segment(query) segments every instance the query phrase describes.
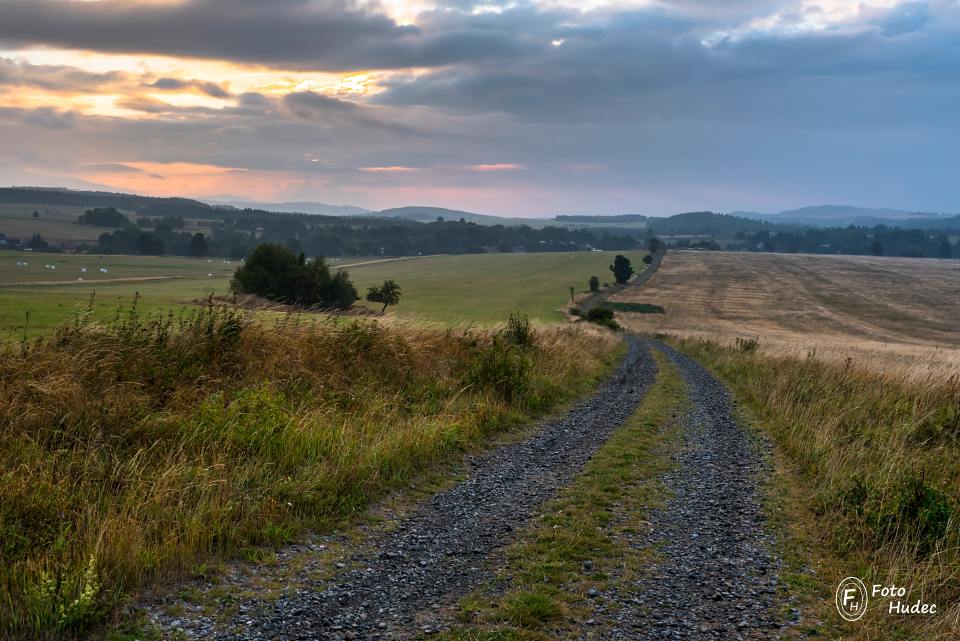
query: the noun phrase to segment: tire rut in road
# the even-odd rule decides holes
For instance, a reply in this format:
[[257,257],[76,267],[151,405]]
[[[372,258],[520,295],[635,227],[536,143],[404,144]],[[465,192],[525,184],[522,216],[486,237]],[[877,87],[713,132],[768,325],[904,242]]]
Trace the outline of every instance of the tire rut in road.
[[434,496],[390,532],[378,537],[354,556],[351,568],[322,583],[303,582],[275,600],[244,599],[237,613],[218,626],[205,616],[200,624],[182,615],[175,617],[154,611],[152,618],[163,634],[175,632],[190,639],[286,640],[393,639],[416,633],[416,614],[450,602],[483,582],[492,574],[484,559],[507,541],[511,532],[534,516],[538,508],[579,472],[587,460],[631,415],[656,376],[656,367],[645,345],[633,337],[627,337],[628,353],[612,375],[605,380],[594,395],[576,404],[567,415],[547,423],[526,440],[494,450],[470,461],[470,475],[465,481]]
[[778,639],[781,626],[777,611],[780,561],[774,553],[775,541],[766,528],[758,479],[770,472],[759,444],[732,417],[733,405],[726,388],[693,359],[659,343],[657,347],[676,365],[685,384],[692,408],[682,421],[685,444],[676,458],[677,466],[662,479],[673,495],[664,508],[648,515],[652,533],[644,544],[656,546],[658,557],[648,572],[634,584],[635,595],[618,594],[623,601],[616,624],[600,635],[610,639]]

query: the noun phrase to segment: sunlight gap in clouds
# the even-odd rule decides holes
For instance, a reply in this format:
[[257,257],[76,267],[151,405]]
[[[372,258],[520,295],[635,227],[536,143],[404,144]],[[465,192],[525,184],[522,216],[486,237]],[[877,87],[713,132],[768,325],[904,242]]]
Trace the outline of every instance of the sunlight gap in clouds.
[[[484,0],[476,4],[422,0],[368,0],[370,10],[422,28],[419,35],[372,41],[371,46],[385,45],[387,53],[362,59],[389,66],[395,47],[426,68],[316,72],[283,69],[283,63],[351,67],[356,59],[328,61],[313,49],[298,50],[274,66],[167,55],[107,53],[38,46],[0,51],[0,57],[100,74],[120,72],[117,79],[83,88],[58,89],[28,84],[0,86],[0,107],[40,113],[8,114],[6,138],[18,140],[0,160],[11,166],[33,156],[66,167],[72,155],[80,169],[63,175],[118,189],[173,195],[234,193],[263,198],[337,183],[336,190],[356,189],[360,199],[386,197],[405,198],[431,189],[449,205],[468,194],[492,205],[494,191],[466,186],[472,182],[523,184],[528,197],[548,173],[551,161],[567,176],[553,186],[573,189],[575,174],[593,174],[582,184],[594,194],[625,165],[644,169],[649,146],[665,157],[684,146],[684,135],[670,130],[672,112],[691,120],[682,131],[703,127],[720,156],[737,151],[754,126],[782,134],[836,123],[833,113],[796,109],[777,119],[778,110],[817,101],[817,84],[791,86],[790,66],[769,58],[776,72],[754,79],[746,69],[742,85],[757,84],[753,97],[774,98],[754,111],[759,124],[746,126],[730,113],[751,115],[752,102],[725,95],[722,67],[703,65],[713,85],[708,96],[719,107],[710,115],[684,108],[707,95],[696,74],[704,46],[758,36],[762,57],[780,46],[786,54],[823,31],[851,34],[879,30],[884,13],[909,0],[797,0],[786,10],[781,3],[713,3],[705,0],[540,0],[533,4],[560,17],[543,15],[518,2]],[[891,121],[882,90],[876,100],[857,102],[877,89],[853,86],[846,101],[885,126]],[[312,93],[349,102],[318,101],[311,118],[290,119],[281,98],[294,93]],[[628,75],[636,71],[635,86],[650,87],[644,95],[609,88],[616,83],[602,76],[607,65]],[[696,153],[676,161],[683,176],[723,172]],[[640,117],[628,126],[615,120],[623,106],[632,106],[658,124],[645,129]],[[124,163],[140,171],[123,174],[96,171],[98,165]],[[197,160],[228,165],[135,162],[136,158]],[[729,120],[730,141],[719,145],[716,123]],[[616,47],[607,58],[589,55],[607,39]],[[462,31],[495,33],[464,46]],[[216,83],[230,96],[210,95],[200,83]],[[637,29],[637,40],[650,41],[634,48],[622,25]],[[927,107],[904,99],[897,114]],[[425,86],[404,103],[400,88]],[[157,144],[141,146],[141,132],[149,132]],[[650,13],[623,17],[616,11],[646,9]],[[174,79],[166,89],[148,86],[162,78]],[[577,111],[579,95],[591,97],[583,112]],[[228,57],[233,49],[225,47],[210,54]],[[609,106],[611,122],[595,116]],[[319,152],[304,155],[305,139]],[[675,52],[682,65],[657,52]],[[512,7],[519,10],[508,18],[496,15]],[[638,142],[618,157],[632,135]],[[575,123],[564,129],[550,127],[555,122]],[[243,93],[265,94],[271,100],[261,100]],[[918,60],[931,52],[918,47]],[[660,77],[658,66],[674,72]],[[584,162],[562,162],[582,155]],[[92,129],[100,138],[83,138]],[[914,130],[899,132],[906,140]]]
[[116,104],[119,99],[135,95],[144,95],[181,107],[197,106],[215,109],[227,106],[231,101],[198,93],[195,87],[188,86],[181,89],[154,91],[146,86],[161,78],[207,81],[227,86],[234,95],[250,92],[280,97],[293,92],[309,91],[339,98],[354,98],[375,95],[383,90],[382,81],[402,74],[407,75],[423,72],[416,69],[397,71],[364,71],[343,73],[304,71],[288,71],[222,61],[151,55],[116,54],[35,47],[21,50],[0,50],[0,57],[34,65],[65,66],[92,73],[121,72],[124,76],[113,90],[99,94],[88,91],[57,91],[34,88],[20,92],[15,105],[3,101],[8,106],[34,107],[47,106],[63,107],[65,103],[86,115],[127,117],[136,115],[143,116],[143,112],[122,108]]

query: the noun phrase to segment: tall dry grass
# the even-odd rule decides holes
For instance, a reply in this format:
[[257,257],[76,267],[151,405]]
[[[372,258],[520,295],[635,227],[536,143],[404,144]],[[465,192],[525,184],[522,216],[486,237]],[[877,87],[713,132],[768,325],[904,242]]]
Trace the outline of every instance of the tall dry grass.
[[[865,638],[887,638],[900,624],[915,628],[904,637],[955,639],[960,632],[960,396],[960,375],[919,377],[887,374],[873,370],[872,363],[849,360],[839,365],[814,358],[776,357],[718,346],[708,341],[679,340],[677,345],[711,367],[746,400],[763,427],[774,437],[782,452],[795,465],[814,524],[830,548],[838,571],[859,575],[865,582],[907,587],[911,598],[939,604],[940,616],[898,621],[881,615],[867,618],[862,626],[850,626]],[[827,609],[832,610],[832,594]]]
[[305,528],[322,526],[362,508],[386,489],[509,424],[532,417],[587,389],[619,348],[615,338],[578,329],[530,329],[518,318],[499,331],[435,330],[340,318],[282,316],[269,322],[236,309],[208,305],[180,317],[143,318],[133,307],[105,325],[90,325],[82,315],[49,339],[7,348],[0,355],[0,637],[47,638],[71,636],[94,625],[144,584],[188,570],[201,561],[258,545],[283,543]]

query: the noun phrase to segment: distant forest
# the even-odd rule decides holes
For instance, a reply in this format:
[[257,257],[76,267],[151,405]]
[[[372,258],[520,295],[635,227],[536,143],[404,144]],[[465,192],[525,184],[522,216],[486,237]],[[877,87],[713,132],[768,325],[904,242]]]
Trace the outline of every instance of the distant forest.
[[[588,216],[557,216],[558,222],[577,223],[573,227],[553,226],[534,228],[524,225],[483,225],[459,219],[427,222],[376,216],[329,216],[275,212],[210,205],[185,198],[155,198],[124,194],[41,189],[0,188],[0,203],[28,203],[88,207],[76,223],[109,228],[91,245],[72,245],[66,249],[105,253],[243,258],[261,243],[274,242],[310,256],[396,256],[498,252],[529,252],[601,250],[628,250],[646,246],[650,237],[657,236],[672,247],[715,250],[960,258],[960,217],[947,221],[948,229],[912,229],[891,225],[832,227],[807,227],[796,224],[782,224],[710,212],[691,212],[663,218],[646,218],[647,228],[616,227],[616,222],[637,223],[643,216],[592,217],[593,222],[607,224],[603,227],[590,228]],[[28,239],[3,238],[6,248],[65,249],[51,246],[38,234]]]

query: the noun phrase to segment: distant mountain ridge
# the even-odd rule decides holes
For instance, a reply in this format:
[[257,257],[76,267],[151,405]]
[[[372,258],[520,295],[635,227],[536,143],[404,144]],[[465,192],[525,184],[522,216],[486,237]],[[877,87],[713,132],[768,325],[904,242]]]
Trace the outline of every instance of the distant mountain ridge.
[[730,215],[776,223],[799,224],[817,226],[872,226],[882,224],[893,224],[909,222],[911,227],[934,228],[946,223],[955,225],[959,216],[955,214],[920,212],[881,208],[869,208],[841,205],[831,205],[827,204],[800,208],[771,214],[745,211],[732,211]]
[[481,225],[528,226],[533,228],[564,227],[571,229],[604,229],[635,234],[649,228],[658,233],[701,233],[757,230],[763,223],[791,226],[838,227],[887,225],[930,230],[960,228],[960,215],[838,205],[820,205],[772,213],[737,211],[721,214],[709,212],[688,212],[665,217],[655,217],[638,214],[603,215],[563,214],[550,218],[527,218],[490,215],[432,206],[407,206],[374,211],[351,205],[333,205],[311,201],[261,202],[234,196],[222,196],[205,200],[175,197],[156,197],[114,192],[77,190],[52,187],[0,187],[0,203],[39,204],[90,207],[114,207],[154,216],[163,211],[186,217],[205,218],[221,216],[224,210],[244,210],[288,214],[350,218],[390,218],[405,222],[429,223],[441,218],[447,221],[464,221]]
[[300,213],[329,216],[362,216],[372,214],[371,210],[351,205],[333,205],[324,203],[308,201],[265,202],[237,198],[233,199],[213,199],[203,201],[214,206],[228,206],[243,209],[250,208],[279,213]]

